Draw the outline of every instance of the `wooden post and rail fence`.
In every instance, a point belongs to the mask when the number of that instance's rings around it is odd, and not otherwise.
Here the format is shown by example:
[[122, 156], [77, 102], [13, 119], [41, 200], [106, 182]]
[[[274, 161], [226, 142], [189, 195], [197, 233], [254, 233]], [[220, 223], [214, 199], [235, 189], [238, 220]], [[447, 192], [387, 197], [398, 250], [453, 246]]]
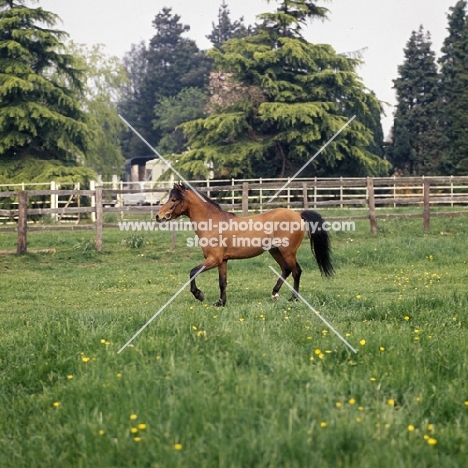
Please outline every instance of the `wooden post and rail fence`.
[[[262, 179], [246, 181], [237, 184], [226, 184], [222, 181], [215, 186], [211, 180], [204, 186], [196, 186], [197, 190], [208, 195], [215, 194], [222, 207], [231, 211], [236, 211], [246, 216], [251, 212], [263, 211], [280, 206], [301, 210], [307, 209], [328, 208], [340, 209], [347, 207], [350, 214], [346, 216], [324, 216], [329, 220], [346, 220], [369, 219], [372, 234], [377, 232], [377, 218], [408, 218], [423, 217], [423, 230], [429, 230], [431, 216], [455, 216], [468, 215], [468, 176], [461, 177], [404, 177], [398, 178], [310, 179], [294, 180], [271, 202], [266, 201], [284, 185], [284, 181], [266, 182]], [[103, 227], [118, 227], [117, 223], [107, 225], [104, 221], [105, 213], [119, 213], [122, 218], [127, 213], [141, 213], [153, 215], [160, 209], [158, 204], [143, 206], [125, 205], [124, 197], [132, 194], [149, 195], [163, 202], [169, 188], [154, 188], [126, 190], [96, 187], [91, 190], [32, 190], [0, 191], [0, 219], [3, 218], [6, 228], [0, 228], [0, 232], [17, 231], [17, 254], [27, 253], [27, 231], [69, 230], [94, 229], [96, 233], [96, 250], [101, 252], [103, 247]], [[52, 216], [76, 215], [84, 213], [89, 214], [93, 224], [76, 224], [65, 226], [35, 226], [27, 217], [48, 215]], [[378, 213], [382, 207], [400, 207], [403, 206], [421, 206], [423, 210], [415, 213]], [[37, 207], [29, 201], [37, 197], [50, 197], [50, 208]], [[431, 205], [451, 206], [452, 211], [443, 211], [431, 212]], [[1, 209], [1, 201], [9, 198], [14, 209]], [[351, 209], [368, 209], [368, 214], [353, 216]], [[58, 207], [58, 198], [69, 197], [66, 206]], [[78, 200], [77, 206], [69, 206], [73, 196]], [[115, 196], [119, 206], [115, 206], [108, 200]], [[87, 199], [89, 203], [79, 203], [82, 196]], [[16, 223], [16, 227], [8, 227], [7, 221]], [[172, 231], [172, 242], [175, 246], [175, 231]], [[461, 207], [465, 210], [454, 211], [453, 207]]]

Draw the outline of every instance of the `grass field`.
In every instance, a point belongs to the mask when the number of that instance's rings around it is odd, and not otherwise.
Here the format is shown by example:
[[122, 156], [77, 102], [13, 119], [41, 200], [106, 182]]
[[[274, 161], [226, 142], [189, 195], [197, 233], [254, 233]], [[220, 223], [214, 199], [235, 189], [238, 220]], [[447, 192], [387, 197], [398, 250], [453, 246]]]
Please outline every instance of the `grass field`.
[[[277, 266], [268, 254], [249, 260], [230, 262], [227, 307], [220, 309], [209, 305], [218, 299], [217, 271], [206, 272], [197, 280], [207, 299], [203, 304], [193, 299], [187, 288], [120, 355], [116, 352], [188, 281], [188, 271], [202, 260], [201, 250], [185, 247], [186, 233], [178, 233], [178, 246], [172, 251], [169, 233], [146, 233], [143, 247], [134, 249], [121, 242], [131, 234], [106, 229], [103, 255], [92, 251], [92, 233], [29, 233], [29, 248], [56, 248], [55, 255], [0, 256], [0, 467], [168, 467], [266, 467], [354, 468], [468, 467], [468, 217], [433, 219], [430, 233], [422, 233], [422, 220], [379, 220], [379, 234], [371, 236], [367, 222], [356, 222], [356, 232], [332, 233], [335, 278], [322, 280], [306, 240], [298, 255], [303, 271], [301, 293], [359, 352], [354, 355], [304, 304], [287, 302], [291, 292], [283, 286], [281, 299], [273, 303], [269, 296], [276, 279], [267, 266]], [[15, 249], [15, 234], [0, 233], [0, 249]]]

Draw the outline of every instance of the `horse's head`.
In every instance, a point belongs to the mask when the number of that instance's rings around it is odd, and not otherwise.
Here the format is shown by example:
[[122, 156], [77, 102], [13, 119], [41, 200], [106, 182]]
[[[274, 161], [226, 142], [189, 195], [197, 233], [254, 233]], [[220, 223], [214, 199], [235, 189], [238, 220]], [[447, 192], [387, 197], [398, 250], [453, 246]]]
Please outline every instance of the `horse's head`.
[[156, 215], [156, 220], [159, 222], [166, 221], [177, 218], [186, 212], [186, 206], [185, 197], [187, 192], [187, 188], [182, 184], [174, 184], [173, 188], [169, 194], [168, 200], [160, 209]]

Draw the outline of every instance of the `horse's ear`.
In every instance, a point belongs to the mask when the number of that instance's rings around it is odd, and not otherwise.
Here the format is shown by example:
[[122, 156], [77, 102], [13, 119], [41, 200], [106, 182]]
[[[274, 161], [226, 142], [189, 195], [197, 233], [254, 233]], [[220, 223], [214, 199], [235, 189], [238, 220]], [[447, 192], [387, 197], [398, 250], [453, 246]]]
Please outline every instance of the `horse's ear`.
[[174, 183], [174, 189], [175, 189], [180, 192], [186, 191], [186, 188], [183, 183]]

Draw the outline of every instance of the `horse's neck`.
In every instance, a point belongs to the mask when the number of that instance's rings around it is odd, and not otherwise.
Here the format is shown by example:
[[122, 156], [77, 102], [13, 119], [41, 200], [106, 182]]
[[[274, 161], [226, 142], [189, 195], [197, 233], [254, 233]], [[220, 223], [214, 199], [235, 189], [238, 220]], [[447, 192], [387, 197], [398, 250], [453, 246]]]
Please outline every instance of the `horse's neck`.
[[215, 207], [207, 201], [202, 200], [195, 195], [193, 199], [190, 201], [186, 215], [187, 214], [191, 221], [198, 224], [204, 221], [212, 220], [216, 220], [222, 217], [222, 213]]

